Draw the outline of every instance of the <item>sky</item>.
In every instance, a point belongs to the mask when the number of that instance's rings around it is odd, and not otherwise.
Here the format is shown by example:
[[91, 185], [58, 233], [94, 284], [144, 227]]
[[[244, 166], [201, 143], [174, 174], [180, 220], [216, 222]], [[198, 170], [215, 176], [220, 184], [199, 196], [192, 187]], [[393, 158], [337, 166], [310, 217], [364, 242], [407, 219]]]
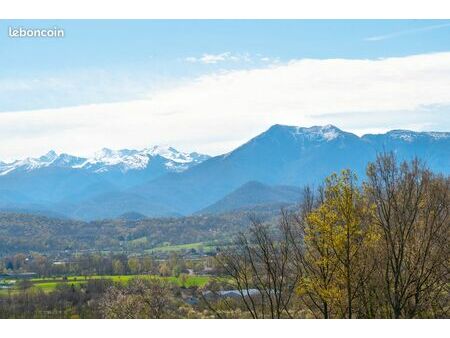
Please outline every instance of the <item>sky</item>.
[[[0, 155], [0, 162], [31, 156], [39, 156], [50, 150], [88, 156], [105, 147], [114, 149], [129, 148], [139, 149], [158, 144], [171, 146], [184, 151], [196, 151], [213, 155], [228, 152], [274, 124], [306, 126], [330, 124], [359, 135], [384, 132], [391, 129], [408, 129], [420, 131], [450, 131], [450, 20], [245, 20], [196, 21], [192, 20], [0, 20]], [[8, 36], [9, 28], [62, 28], [65, 33], [64, 38], [12, 38]]]

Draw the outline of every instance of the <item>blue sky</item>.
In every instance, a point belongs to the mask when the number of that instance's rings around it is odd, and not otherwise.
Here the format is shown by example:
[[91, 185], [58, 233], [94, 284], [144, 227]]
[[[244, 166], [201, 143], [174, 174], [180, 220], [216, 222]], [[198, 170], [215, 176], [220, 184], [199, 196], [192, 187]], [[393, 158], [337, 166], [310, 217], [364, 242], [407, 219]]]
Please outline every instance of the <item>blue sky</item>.
[[[196, 142], [159, 137], [160, 141], [217, 153], [225, 151], [273, 122], [323, 123], [317, 116], [331, 116], [330, 122], [339, 123], [341, 128], [360, 133], [394, 127], [406, 127], [421, 130], [441, 128], [448, 130], [450, 124], [441, 122], [447, 115], [450, 96], [445, 96], [445, 88], [450, 75], [446, 66], [450, 43], [450, 20], [351, 20], [247, 21], [225, 20], [214, 21], [120, 20], [93, 20], [57, 21], [53, 20], [15, 21], [1, 20], [0, 25], [0, 103], [0, 116], [11, 121], [21, 115], [25, 137], [16, 132], [15, 150], [5, 151], [0, 148], [0, 158], [23, 156], [28, 152], [35, 154], [47, 148], [58, 148], [57, 143], [69, 133], [46, 137], [36, 134], [41, 143], [29, 137], [35, 125], [36, 115], [30, 117], [29, 112], [47, 110], [47, 124], [38, 128], [57, 128], [56, 119], [49, 119], [58, 107], [61, 116], [77, 107], [115, 103], [120, 105], [106, 108], [123, 109], [122, 115], [127, 118], [128, 111], [123, 103], [150, 100], [154, 106], [145, 106], [145, 122], [151, 124], [162, 116], [184, 112], [183, 97], [193, 97], [203, 90], [199, 84], [206, 82], [208, 90], [224, 91], [224, 83], [231, 81], [238, 87], [246, 82], [242, 89], [243, 97], [233, 96], [242, 103], [237, 108], [230, 105], [228, 109], [237, 109], [246, 123], [225, 135], [200, 139]], [[350, 71], [339, 75], [339, 88], [349, 84], [354, 77], [367, 71], [367, 85], [378, 72], [399, 75], [392, 78], [392, 85], [399, 79], [408, 78], [403, 88], [395, 88], [397, 96], [411, 96], [410, 101], [381, 105], [376, 102], [390, 97], [379, 88], [389, 86], [391, 82], [380, 82], [377, 88], [367, 92], [367, 100], [363, 102], [363, 98], [347, 98], [347, 104], [336, 104], [342, 111], [333, 111], [335, 88], [329, 88], [330, 79], [325, 77], [327, 70], [340, 71], [341, 67], [329, 60], [344, 60]], [[329, 106], [324, 106], [321, 114], [312, 108], [316, 103], [305, 98], [300, 103], [278, 97], [270, 101], [270, 84], [257, 90], [268, 90], [267, 95], [255, 96], [246, 94], [254, 86], [248, 78], [266, 71], [268, 80], [301, 95], [308, 88], [291, 76], [296, 71], [307, 80], [305, 71], [311, 70], [315, 87], [319, 92], [323, 86], [324, 101], [331, 89]], [[7, 36], [8, 27], [45, 28], [57, 27], [66, 30], [64, 39], [13, 39]], [[421, 101], [414, 100], [413, 85], [420, 85], [416, 78], [432, 80], [433, 73], [440, 73], [435, 90]], [[93, 142], [91, 146], [138, 146], [158, 141], [158, 135], [151, 138], [142, 135], [139, 142], [127, 143], [118, 139]], [[220, 95], [206, 107], [186, 102], [184, 118], [189, 119], [189, 111], [208, 111], [212, 114], [224, 114], [214, 107], [224, 105]], [[273, 114], [260, 125], [244, 115], [254, 116], [256, 110]], [[380, 120], [368, 125], [362, 115], [366, 112], [379, 112]], [[78, 149], [61, 145], [60, 150], [84, 153], [95, 150], [87, 145]], [[361, 111], [360, 124], [336, 114], [354, 114]], [[398, 74], [395, 64], [402, 65], [402, 57], [411, 62], [410, 68], [402, 67], [402, 74]], [[381, 121], [386, 114], [394, 115], [392, 121], [382, 128]], [[178, 118], [165, 124], [158, 120], [158, 125], [172, 129]], [[178, 102], [176, 106], [166, 107], [165, 97]], [[76, 114], [82, 115], [88, 110], [81, 108], [70, 117], [76, 122]], [[434, 59], [408, 58], [419, 55], [434, 55]], [[24, 139], [39, 145], [30, 150], [29, 143], [18, 144]], [[357, 68], [366, 66], [364, 60], [375, 61], [361, 72]], [[213, 123], [204, 125], [217, 136]], [[311, 67], [305, 67], [305, 60], [315, 60]], [[421, 73], [416, 70], [426, 63], [428, 67]], [[298, 104], [298, 117], [292, 114]], [[129, 132], [122, 129], [124, 140]], [[211, 139], [209, 148], [202, 146]], [[356, 82], [364, 83], [364, 79], [357, 78]], [[415, 117], [404, 121], [406, 115]], [[81, 123], [87, 132], [85, 120]], [[248, 125], [255, 125], [250, 131]]]
[[[63, 89], [54, 89], [46, 95], [42, 93], [39, 87], [34, 90], [20, 91], [4, 91], [4, 98], [0, 93], [0, 111], [57, 107], [76, 104], [106, 102], [142, 97], [147, 90], [157, 86], [215, 71], [226, 69], [256, 68], [273, 61], [284, 62], [294, 59], [310, 58], [321, 59], [337, 58], [358, 59], [371, 59], [445, 51], [450, 49], [450, 20], [382, 20], [378, 21], [362, 20], [241, 21], [237, 20], [200, 21], [190, 20], [175, 21], [159, 20], [92, 20], [43, 20], [31, 21], [21, 20], [17, 21], [0, 21], [0, 30], [6, 32], [9, 27], [59, 27], [65, 29], [66, 36], [62, 39], [11, 39], [5, 34], [0, 34], [0, 66], [0, 80], [17, 79], [31, 80], [64, 77], [70, 87], [93, 81], [100, 88], [94, 93], [88, 93], [84, 90], [63, 95]], [[240, 57], [239, 61], [226, 61], [214, 63], [188, 62], [189, 57], [198, 58], [205, 54], [217, 55], [228, 53]], [[128, 81], [130, 88], [123, 90], [113, 83]], [[28, 101], [18, 99], [25, 93], [28, 97]], [[370, 40], [378, 36], [380, 40]]]

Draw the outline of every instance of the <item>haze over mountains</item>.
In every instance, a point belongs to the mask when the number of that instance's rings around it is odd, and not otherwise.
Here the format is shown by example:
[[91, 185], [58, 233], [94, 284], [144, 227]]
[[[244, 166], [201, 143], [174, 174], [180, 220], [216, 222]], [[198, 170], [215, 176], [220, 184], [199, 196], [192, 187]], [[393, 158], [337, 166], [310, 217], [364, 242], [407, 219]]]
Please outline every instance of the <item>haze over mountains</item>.
[[307, 128], [276, 125], [229, 153], [215, 157], [194, 153], [182, 153], [172, 148], [154, 147], [142, 150], [114, 150], [104, 149], [92, 158], [83, 158], [51, 152], [39, 158], [5, 163], [0, 162], [0, 210], [24, 210], [34, 212], [47, 212], [85, 220], [117, 217], [126, 213], [134, 212], [149, 216], [165, 216], [188, 215], [193, 213], [219, 212], [265, 204], [292, 203], [299, 199], [301, 187], [307, 184], [317, 184], [331, 173], [347, 168], [353, 169], [361, 178], [364, 174], [367, 163], [375, 158], [377, 152], [394, 151], [400, 159], [409, 159], [416, 156], [424, 160], [433, 171], [450, 175], [450, 133], [394, 130], [385, 134], [357, 136], [330, 125]]

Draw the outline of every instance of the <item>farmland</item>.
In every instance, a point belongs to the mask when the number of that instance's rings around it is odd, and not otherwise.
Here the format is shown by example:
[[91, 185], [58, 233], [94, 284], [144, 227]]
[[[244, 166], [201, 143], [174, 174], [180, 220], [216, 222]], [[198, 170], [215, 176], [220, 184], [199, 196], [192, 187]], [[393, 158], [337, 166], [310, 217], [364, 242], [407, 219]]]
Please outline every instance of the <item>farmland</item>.
[[[176, 276], [163, 277], [156, 275], [94, 275], [92, 276], [69, 276], [65, 278], [60, 277], [50, 278], [46, 277], [42, 278], [36, 278], [29, 280], [29, 284], [28, 288], [32, 288], [46, 292], [50, 292], [56, 289], [57, 286], [62, 284], [71, 285], [79, 285], [87, 283], [88, 280], [97, 279], [97, 280], [102, 279], [112, 280], [114, 282], [127, 284], [132, 278], [157, 279], [161, 279], [173, 283], [178, 286], [183, 287], [191, 287], [195, 286], [200, 287], [204, 286], [210, 280], [210, 276], [190, 276], [186, 275], [175, 277]], [[16, 281], [11, 288], [0, 289], [0, 295], [7, 295], [10, 293], [18, 294], [24, 289], [20, 287], [20, 282]]]
[[163, 252], [173, 252], [193, 250], [199, 251], [200, 250], [204, 252], [212, 252], [219, 246], [213, 242], [197, 242], [195, 243], [191, 243], [175, 245], [164, 245], [160, 246], [150, 249], [146, 250], [146, 252], [154, 253]]

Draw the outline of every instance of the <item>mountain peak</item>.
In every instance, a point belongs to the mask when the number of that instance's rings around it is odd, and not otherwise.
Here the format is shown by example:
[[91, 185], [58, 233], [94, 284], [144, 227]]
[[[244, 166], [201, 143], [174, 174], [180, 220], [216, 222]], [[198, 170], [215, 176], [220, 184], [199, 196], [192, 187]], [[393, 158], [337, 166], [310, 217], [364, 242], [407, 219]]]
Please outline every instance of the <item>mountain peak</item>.
[[147, 168], [154, 157], [159, 156], [162, 160], [168, 171], [180, 172], [209, 158], [209, 156], [196, 153], [187, 153], [179, 152], [175, 148], [156, 145], [142, 150], [136, 150], [124, 149], [116, 150], [108, 148], [103, 148], [91, 157], [86, 158], [82, 157], [78, 157], [63, 153], [58, 155], [55, 151], [51, 150], [46, 154], [36, 158], [31, 157], [9, 163], [0, 162], [0, 176], [3, 176], [18, 169], [29, 171], [51, 166], [64, 168], [83, 169], [99, 173], [108, 171], [113, 169], [125, 172], [129, 170], [139, 170]]
[[[158, 146], [154, 146], [141, 150], [133, 150], [127, 149], [113, 150], [105, 147], [95, 154], [93, 158], [88, 158], [82, 167], [92, 168], [96, 168], [95, 171], [100, 172], [107, 171], [109, 166], [118, 166], [123, 172], [133, 169], [145, 169], [149, 164], [152, 157], [160, 156], [169, 161], [173, 161], [170, 155], [173, 152], [179, 153], [175, 149]], [[172, 151], [168, 149], [174, 149]]]
[[42, 167], [45, 167], [51, 164], [58, 158], [58, 154], [54, 151], [52, 150], [43, 155], [38, 158], [31, 158], [31, 157], [19, 162], [20, 163], [26, 165], [27, 165], [29, 170]]
[[383, 134], [366, 134], [361, 137], [362, 139], [371, 140], [378, 138], [383, 138], [400, 141], [400, 142], [411, 143], [420, 140], [444, 141], [450, 138], [450, 132], [432, 132], [434, 131], [429, 132], [423, 131], [425, 132], [414, 131], [402, 129], [395, 129], [387, 132]]
[[45, 160], [49, 160], [51, 161], [57, 158], [58, 156], [58, 154], [53, 150], [51, 150], [44, 155], [39, 158]]
[[421, 137], [430, 137], [433, 139], [443, 139], [450, 138], [450, 133], [444, 132], [419, 132], [407, 130], [400, 129], [396, 129], [390, 131], [385, 134], [391, 138], [400, 139], [407, 142], [411, 142], [415, 140], [416, 138]]
[[297, 133], [308, 134], [316, 136], [324, 139], [328, 141], [330, 141], [336, 138], [343, 133], [340, 129], [330, 124], [323, 126], [314, 126], [307, 128], [297, 127]]
[[292, 134], [296, 138], [300, 136], [312, 140], [320, 140], [331, 141], [337, 138], [344, 133], [343, 131], [333, 125], [330, 124], [322, 126], [314, 126], [308, 127], [292, 126], [277, 124], [270, 127], [264, 134], [284, 133], [288, 133]]

